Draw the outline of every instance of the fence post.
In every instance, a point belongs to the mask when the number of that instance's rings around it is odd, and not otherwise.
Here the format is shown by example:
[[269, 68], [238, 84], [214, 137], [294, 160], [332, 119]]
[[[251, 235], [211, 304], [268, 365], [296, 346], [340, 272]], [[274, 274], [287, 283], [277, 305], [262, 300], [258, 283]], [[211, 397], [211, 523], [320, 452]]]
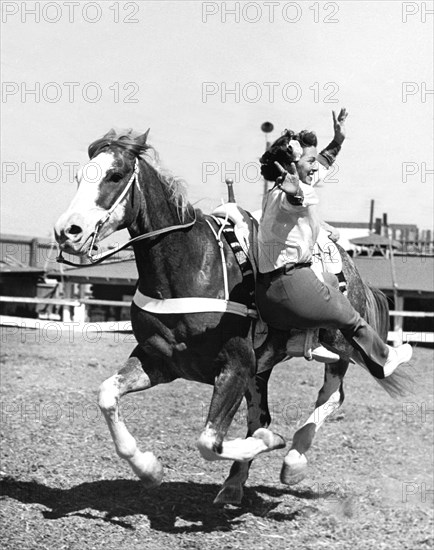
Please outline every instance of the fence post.
[[[393, 344], [395, 347], [403, 344], [403, 316], [399, 315], [394, 317], [393, 328], [394, 332], [396, 333], [397, 337]], [[395, 311], [404, 311], [404, 297], [399, 295], [395, 294], [394, 307]]]
[[86, 304], [82, 303], [81, 302], [79, 306], [75, 306], [74, 311], [74, 315], [73, 317], [75, 322], [83, 323], [85, 322], [86, 312]]

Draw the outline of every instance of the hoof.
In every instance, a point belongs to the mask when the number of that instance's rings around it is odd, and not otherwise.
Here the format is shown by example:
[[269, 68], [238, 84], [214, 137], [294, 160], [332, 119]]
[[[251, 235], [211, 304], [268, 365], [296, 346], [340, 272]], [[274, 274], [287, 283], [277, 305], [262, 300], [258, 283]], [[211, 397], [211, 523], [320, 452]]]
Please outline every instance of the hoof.
[[223, 504], [240, 505], [243, 497], [243, 488], [241, 484], [223, 486], [222, 488], [215, 498], [212, 504]]
[[144, 453], [140, 453], [140, 456], [135, 459], [133, 464], [131, 464], [133, 471], [141, 481], [143, 486], [148, 489], [158, 487], [162, 482], [163, 476], [164, 474], [163, 467], [155, 455], [151, 452], [146, 452]]
[[279, 435], [274, 433], [270, 430], [265, 428], [259, 428], [253, 433], [252, 437], [257, 439], [261, 439], [267, 447], [269, 451], [277, 449], [284, 448], [286, 444], [285, 440]]
[[282, 467], [281, 471], [280, 478], [281, 483], [288, 485], [294, 485], [302, 481], [306, 477], [307, 473], [307, 460], [304, 454], [300, 454], [299, 452], [294, 449], [291, 449], [285, 458]]

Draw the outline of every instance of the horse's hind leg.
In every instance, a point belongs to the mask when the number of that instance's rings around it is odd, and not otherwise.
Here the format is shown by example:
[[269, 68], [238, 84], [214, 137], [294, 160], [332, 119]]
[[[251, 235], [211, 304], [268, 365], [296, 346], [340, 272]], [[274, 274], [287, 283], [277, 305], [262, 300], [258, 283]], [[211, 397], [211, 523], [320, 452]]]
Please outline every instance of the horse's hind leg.
[[[268, 407], [268, 381], [272, 370], [270, 369], [249, 379], [248, 386], [245, 396], [247, 404], [247, 413], [248, 431], [246, 437], [250, 437], [254, 432], [260, 428], [265, 428], [269, 426], [271, 419]], [[231, 504], [236, 505], [241, 504], [243, 493], [243, 488], [248, 478], [250, 467], [253, 461], [245, 462], [237, 462], [232, 463], [229, 475], [214, 501], [215, 504]]]
[[229, 441], [223, 441], [236, 412], [247, 389], [248, 379], [253, 377], [255, 358], [251, 345], [245, 339], [236, 337], [229, 341], [220, 355], [221, 369], [215, 380], [214, 389], [206, 425], [197, 443], [198, 448], [202, 456], [207, 460], [217, 460], [221, 459], [248, 462], [260, 453], [283, 447], [285, 443], [281, 437], [265, 428], [258, 429], [249, 437], [245, 439], [240, 438]]
[[152, 366], [152, 358], [147, 358], [146, 365], [141, 351], [138, 346], [132, 354], [122, 369], [102, 383], [99, 390], [98, 402], [108, 425], [118, 456], [126, 460], [134, 472], [144, 483], [148, 487], [158, 486], [161, 482], [163, 475], [163, 469], [159, 461], [152, 452], [140, 452], [135, 439], [129, 432], [120, 414], [119, 403], [120, 398], [127, 393], [141, 391], [163, 382], [168, 382], [172, 379], [165, 379], [159, 370]]
[[299, 483], [306, 475], [307, 471], [307, 460], [305, 454], [312, 444], [316, 433], [328, 416], [336, 412], [343, 402], [344, 398], [343, 385], [343, 379], [348, 367], [348, 361], [341, 360], [335, 363], [326, 364], [325, 369], [324, 384], [319, 392], [314, 411], [302, 427], [294, 434], [291, 448], [284, 460], [280, 477], [282, 483], [289, 485], [293, 485]]

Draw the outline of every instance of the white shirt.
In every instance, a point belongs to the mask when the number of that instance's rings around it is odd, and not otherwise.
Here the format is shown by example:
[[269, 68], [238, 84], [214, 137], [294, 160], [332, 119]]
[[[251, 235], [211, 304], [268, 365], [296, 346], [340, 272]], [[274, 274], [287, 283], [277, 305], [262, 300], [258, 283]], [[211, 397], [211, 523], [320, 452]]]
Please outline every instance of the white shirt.
[[269, 191], [264, 205], [263, 212], [259, 227], [258, 240], [258, 268], [261, 273], [266, 273], [279, 268], [286, 264], [305, 263], [312, 261], [313, 248], [317, 238], [320, 227], [320, 222], [316, 210], [319, 200], [314, 188], [323, 178], [328, 169], [321, 165], [311, 186], [300, 182], [300, 187], [304, 196], [302, 205], [292, 205], [288, 200], [286, 193], [276, 187]]

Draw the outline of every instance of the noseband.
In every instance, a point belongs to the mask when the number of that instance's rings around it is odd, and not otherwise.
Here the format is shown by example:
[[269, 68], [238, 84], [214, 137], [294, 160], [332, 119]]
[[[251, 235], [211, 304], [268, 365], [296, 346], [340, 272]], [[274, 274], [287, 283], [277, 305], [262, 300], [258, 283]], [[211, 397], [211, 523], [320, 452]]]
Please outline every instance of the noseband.
[[149, 232], [133, 238], [128, 241], [115, 250], [107, 252], [98, 258], [92, 255], [96, 240], [103, 226], [110, 218], [114, 211], [127, 194], [135, 181], [138, 186], [139, 166], [138, 158], [136, 158], [133, 172], [127, 184], [116, 200], [107, 212], [96, 222], [94, 230], [90, 236], [92, 238], [90, 247], [87, 256], [89, 258], [90, 264], [75, 263], [65, 259], [60, 250], [59, 255], [56, 259], [57, 262], [76, 267], [83, 267], [86, 265], [96, 265], [104, 261], [115, 254], [127, 248], [136, 242], [163, 234], [172, 231], [188, 228], [194, 225], [196, 221], [196, 214], [194, 210], [194, 220], [185, 224], [175, 225]]

